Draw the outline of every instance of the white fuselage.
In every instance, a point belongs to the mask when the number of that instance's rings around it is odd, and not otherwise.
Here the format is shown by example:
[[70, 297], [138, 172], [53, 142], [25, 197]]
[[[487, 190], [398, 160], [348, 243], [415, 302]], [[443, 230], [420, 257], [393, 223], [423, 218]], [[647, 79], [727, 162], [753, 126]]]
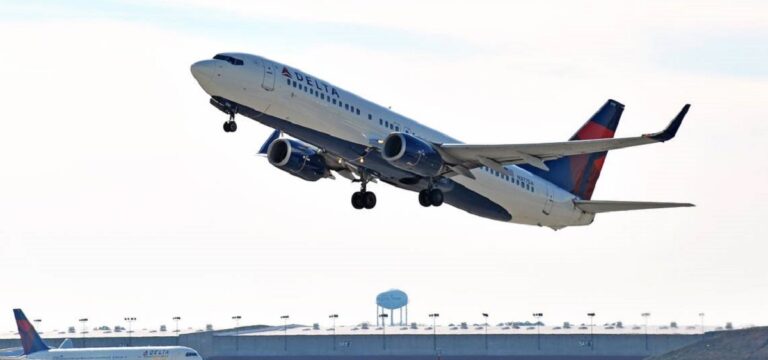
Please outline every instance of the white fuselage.
[[[257, 56], [245, 54], [230, 54], [244, 60], [244, 65], [235, 65], [219, 60], [208, 60], [194, 64], [205, 68], [205, 74], [195, 76], [203, 89], [212, 96], [218, 96], [245, 105], [258, 111], [301, 126], [324, 133], [345, 141], [367, 146], [374, 146], [393, 132], [406, 132], [433, 143], [459, 143], [459, 141], [411, 119], [368, 101], [340, 88], [297, 69]], [[476, 179], [465, 176], [453, 176], [452, 180], [500, 205], [512, 216], [510, 222], [551, 227], [557, 229], [568, 226], [587, 225], [593, 221], [594, 214], [583, 212], [574, 205], [574, 195], [519, 167], [513, 165], [504, 167], [514, 176], [507, 176], [483, 167], [470, 170]], [[358, 159], [344, 159], [351, 162]]]
[[153, 346], [151, 347], [133, 347], [89, 348], [51, 349], [32, 353], [18, 357], [14, 357], [14, 359], [38, 360], [202, 360], [198, 353], [191, 348], [179, 346]]

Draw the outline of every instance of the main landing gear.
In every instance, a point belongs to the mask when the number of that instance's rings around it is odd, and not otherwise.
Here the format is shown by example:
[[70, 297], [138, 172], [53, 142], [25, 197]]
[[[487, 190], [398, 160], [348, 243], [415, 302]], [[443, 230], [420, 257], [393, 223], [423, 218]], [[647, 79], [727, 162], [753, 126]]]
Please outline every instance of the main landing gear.
[[237, 125], [234, 119], [235, 119], [235, 112], [231, 111], [229, 114], [229, 120], [225, 122], [224, 121], [223, 128], [225, 132], [235, 132], [237, 129]]
[[356, 180], [361, 182], [361, 190], [352, 194], [351, 200], [352, 206], [356, 209], [371, 209], [375, 207], [377, 201], [375, 193], [366, 190], [366, 188], [368, 181], [367, 177], [363, 176], [360, 180]]
[[439, 189], [435, 188], [428, 188], [419, 192], [419, 202], [422, 206], [426, 207], [433, 206], [437, 207], [443, 204], [444, 200], [444, 196], [443, 192]]

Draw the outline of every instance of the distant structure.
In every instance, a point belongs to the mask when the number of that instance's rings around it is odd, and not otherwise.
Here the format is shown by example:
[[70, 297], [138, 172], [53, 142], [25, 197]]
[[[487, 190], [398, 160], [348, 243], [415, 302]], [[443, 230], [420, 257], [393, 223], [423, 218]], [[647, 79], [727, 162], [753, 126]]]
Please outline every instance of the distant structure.
[[[379, 324], [380, 314], [387, 310], [391, 311], [388, 317], [390, 320], [390, 326], [394, 326], [394, 310], [399, 310], [399, 327], [408, 323], [408, 297], [406, 293], [397, 289], [393, 289], [388, 291], [378, 294], [376, 298], [377, 309], [376, 311], [377, 327]], [[386, 326], [386, 318], [381, 318], [381, 326]], [[403, 317], [403, 309], [405, 309], [405, 317]]]

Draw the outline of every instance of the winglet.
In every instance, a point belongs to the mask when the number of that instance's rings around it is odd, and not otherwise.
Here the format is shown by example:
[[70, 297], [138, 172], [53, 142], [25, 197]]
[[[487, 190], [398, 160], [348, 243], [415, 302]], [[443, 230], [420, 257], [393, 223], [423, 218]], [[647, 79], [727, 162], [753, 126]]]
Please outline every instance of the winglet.
[[660, 142], [664, 142], [670, 140], [674, 138], [680, 126], [690, 107], [690, 104], [686, 104], [677, 115], [663, 131], [657, 133], [644, 135], [647, 137]]
[[42, 340], [37, 332], [24, 314], [21, 309], [15, 309], [13, 310], [22, 344], [24, 355], [28, 355], [40, 351], [48, 350], [49, 348]]

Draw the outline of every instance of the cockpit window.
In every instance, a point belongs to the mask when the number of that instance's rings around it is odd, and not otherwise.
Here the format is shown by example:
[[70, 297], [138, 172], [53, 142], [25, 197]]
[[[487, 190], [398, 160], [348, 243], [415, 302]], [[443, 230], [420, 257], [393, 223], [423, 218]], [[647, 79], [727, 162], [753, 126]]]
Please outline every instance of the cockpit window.
[[244, 64], [243, 60], [239, 59], [226, 55], [220, 54], [214, 55], [214, 59], [226, 61], [233, 65], [237, 65], [239, 66]]
[[187, 352], [185, 355], [185, 357], [196, 357], [199, 355], [195, 352]]

